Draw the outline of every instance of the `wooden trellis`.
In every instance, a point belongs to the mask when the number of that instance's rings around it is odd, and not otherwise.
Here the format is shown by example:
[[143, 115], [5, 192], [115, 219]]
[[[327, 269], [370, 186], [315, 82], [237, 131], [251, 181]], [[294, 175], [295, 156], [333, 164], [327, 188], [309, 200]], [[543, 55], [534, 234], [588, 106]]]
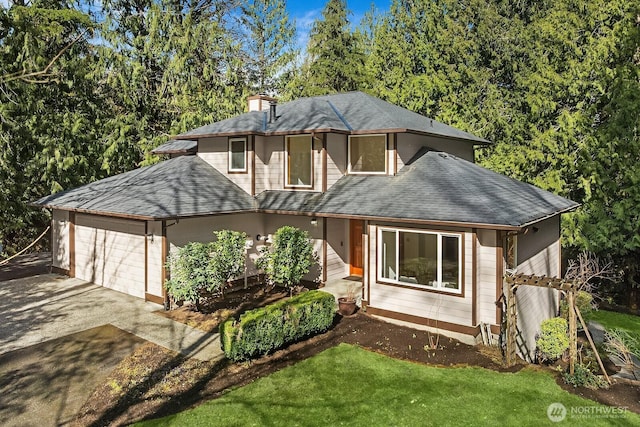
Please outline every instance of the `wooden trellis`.
[[516, 361], [517, 316], [516, 303], [516, 291], [519, 286], [532, 286], [548, 288], [559, 290], [565, 293], [569, 309], [569, 366], [570, 374], [574, 374], [577, 357], [577, 320], [579, 319], [604, 375], [608, 382], [610, 381], [599, 356], [587, 327], [575, 303], [576, 297], [576, 293], [580, 285], [579, 281], [570, 281], [562, 279], [550, 277], [520, 274], [514, 275], [506, 275], [505, 280], [507, 287], [507, 314], [506, 349], [505, 362], [508, 367], [515, 365]]

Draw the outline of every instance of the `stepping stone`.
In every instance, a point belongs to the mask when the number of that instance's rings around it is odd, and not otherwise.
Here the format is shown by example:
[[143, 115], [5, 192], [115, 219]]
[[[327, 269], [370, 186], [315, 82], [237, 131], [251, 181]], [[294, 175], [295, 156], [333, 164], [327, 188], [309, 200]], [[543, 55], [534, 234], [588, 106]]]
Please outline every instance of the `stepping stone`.
[[604, 341], [605, 333], [605, 329], [603, 325], [595, 321], [592, 320], [588, 322], [588, 329], [593, 339], [595, 344], [602, 344]]

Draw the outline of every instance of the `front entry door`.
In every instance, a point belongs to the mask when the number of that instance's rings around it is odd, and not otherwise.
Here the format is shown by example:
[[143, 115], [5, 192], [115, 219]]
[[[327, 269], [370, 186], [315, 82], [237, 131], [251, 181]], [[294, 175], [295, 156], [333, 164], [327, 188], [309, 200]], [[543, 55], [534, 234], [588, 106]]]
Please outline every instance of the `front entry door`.
[[364, 230], [364, 221], [360, 220], [350, 220], [350, 275], [355, 276], [363, 276], [363, 247], [362, 243], [363, 239], [362, 237]]

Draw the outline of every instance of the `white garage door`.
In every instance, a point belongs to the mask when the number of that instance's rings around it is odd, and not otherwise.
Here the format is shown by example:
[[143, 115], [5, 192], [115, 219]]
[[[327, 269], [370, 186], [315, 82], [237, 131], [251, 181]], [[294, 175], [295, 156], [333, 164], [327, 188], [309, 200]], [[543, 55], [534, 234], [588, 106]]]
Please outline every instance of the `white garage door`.
[[78, 214], [76, 218], [75, 233], [75, 255], [76, 277], [81, 279], [141, 298], [145, 298], [145, 222]]

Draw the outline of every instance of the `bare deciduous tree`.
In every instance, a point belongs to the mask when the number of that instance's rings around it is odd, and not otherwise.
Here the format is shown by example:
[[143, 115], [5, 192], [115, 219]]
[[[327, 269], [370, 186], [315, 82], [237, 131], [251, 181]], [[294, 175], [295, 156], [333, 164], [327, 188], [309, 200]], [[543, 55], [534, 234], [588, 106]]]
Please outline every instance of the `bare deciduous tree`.
[[598, 281], [606, 280], [616, 282], [620, 277], [620, 273], [615, 270], [612, 261], [604, 261], [591, 252], [586, 251], [582, 251], [576, 258], [569, 261], [567, 270], [565, 276], [565, 280], [575, 281], [579, 283], [579, 289], [593, 294]]

